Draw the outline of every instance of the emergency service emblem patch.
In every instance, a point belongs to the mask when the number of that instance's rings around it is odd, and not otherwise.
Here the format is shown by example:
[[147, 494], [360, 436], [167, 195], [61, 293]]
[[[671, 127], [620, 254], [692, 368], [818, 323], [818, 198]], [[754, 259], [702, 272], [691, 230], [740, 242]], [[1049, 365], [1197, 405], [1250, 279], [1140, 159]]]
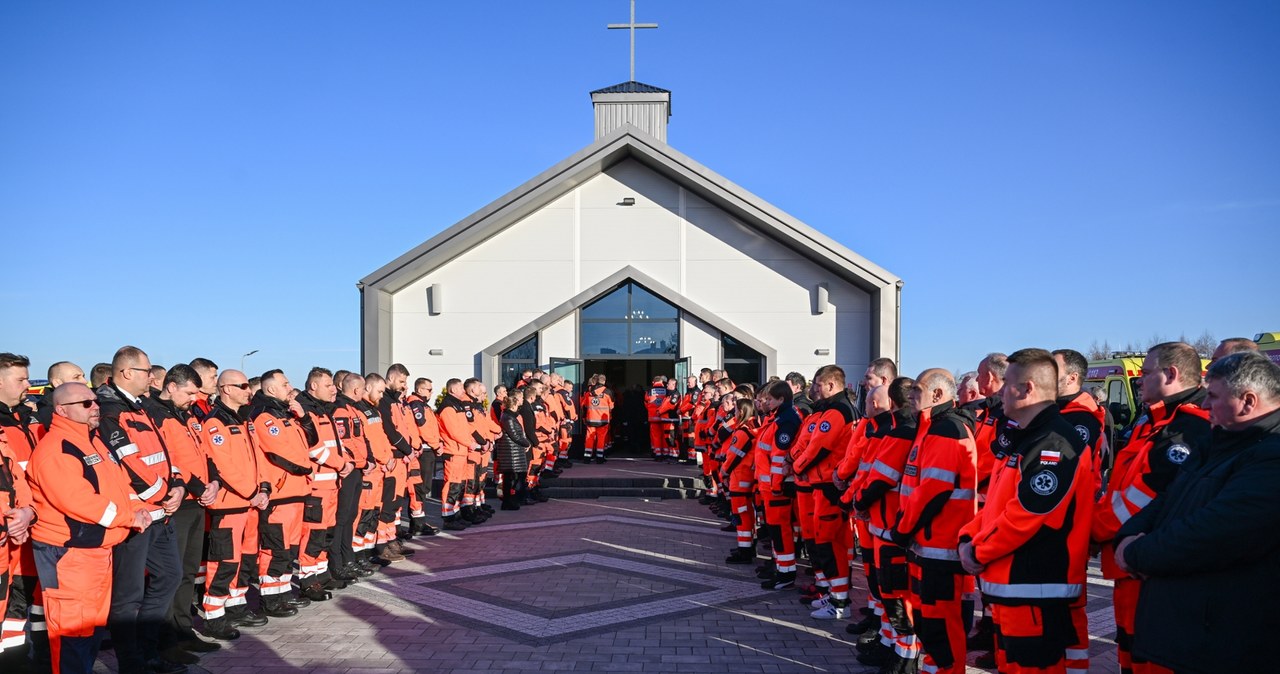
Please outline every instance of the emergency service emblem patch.
[[913, 446], [909, 453], [908, 462], [914, 462], [917, 456], [918, 450], [918, 446]]
[[777, 437], [778, 443], [782, 445], [789, 443], [791, 438], [789, 434], [785, 433], [780, 433]]
[[1179, 465], [1185, 462], [1189, 457], [1191, 453], [1189, 447], [1183, 444], [1173, 444], [1167, 451], [1167, 456], [1170, 462]]
[[1086, 444], [1090, 442], [1090, 434], [1087, 428], [1082, 425], [1076, 425], [1075, 429], [1081, 437]]
[[812, 433], [816, 427], [816, 423], [811, 422], [808, 426], [808, 430], [811, 434]]
[[1030, 484], [1032, 490], [1037, 494], [1043, 496], [1048, 496], [1054, 493], [1058, 487], [1059, 483], [1057, 476], [1048, 470], [1044, 470], [1033, 477]]
[[272, 425], [269, 429], [269, 434], [273, 436], [278, 436], [281, 432], [279, 426]]
[[1001, 447], [1007, 448], [1012, 444], [1005, 435], [1002, 433], [998, 435], [997, 441]]
[[221, 446], [225, 441], [224, 435], [219, 434], [211, 436], [211, 442], [215, 445]]
[[831, 426], [828, 421], [823, 421], [819, 427], [819, 431], [825, 433], [830, 431]]
[[86, 466], [92, 466], [97, 464], [101, 462], [102, 460], [101, 456], [97, 454], [88, 454], [83, 459]]

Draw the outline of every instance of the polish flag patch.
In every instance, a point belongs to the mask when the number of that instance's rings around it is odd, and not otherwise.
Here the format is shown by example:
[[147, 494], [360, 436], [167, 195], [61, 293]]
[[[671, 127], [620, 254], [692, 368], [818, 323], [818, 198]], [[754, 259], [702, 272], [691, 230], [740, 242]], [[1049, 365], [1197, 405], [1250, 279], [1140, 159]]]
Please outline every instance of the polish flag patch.
[[1057, 465], [1061, 459], [1061, 452], [1057, 451], [1043, 451], [1040, 455], [1040, 463], [1047, 465]]

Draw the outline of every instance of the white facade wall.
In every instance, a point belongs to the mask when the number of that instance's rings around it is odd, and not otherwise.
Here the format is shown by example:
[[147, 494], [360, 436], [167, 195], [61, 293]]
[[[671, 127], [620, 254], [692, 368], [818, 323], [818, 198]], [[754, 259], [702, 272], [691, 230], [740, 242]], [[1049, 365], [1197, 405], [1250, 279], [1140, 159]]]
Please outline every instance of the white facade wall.
[[[440, 380], [479, 375], [478, 354], [572, 297], [629, 265], [736, 327], [738, 336], [753, 337], [776, 350], [777, 359], [766, 363], [766, 374], [782, 375], [794, 369], [807, 375], [831, 361], [857, 372], [870, 360], [870, 296], [790, 249], [741, 224], [730, 215], [633, 160], [626, 160], [577, 186], [553, 202], [433, 270], [394, 294], [391, 304], [392, 360], [404, 363], [414, 375]], [[694, 368], [719, 366], [719, 331], [693, 318], [683, 322], [682, 355], [692, 356]], [[577, 355], [576, 311], [542, 331], [539, 359]], [[499, 291], [495, 280], [509, 278], [502, 271], [526, 271], [529, 282], [519, 297]], [[823, 314], [814, 314], [816, 289], [821, 282], [829, 287], [829, 305]], [[427, 288], [438, 285], [442, 299], [440, 315], [428, 314]], [[619, 205], [626, 197], [635, 198], [635, 206]], [[428, 356], [431, 349], [443, 349], [443, 356]], [[818, 349], [830, 349], [830, 355], [815, 355]]]

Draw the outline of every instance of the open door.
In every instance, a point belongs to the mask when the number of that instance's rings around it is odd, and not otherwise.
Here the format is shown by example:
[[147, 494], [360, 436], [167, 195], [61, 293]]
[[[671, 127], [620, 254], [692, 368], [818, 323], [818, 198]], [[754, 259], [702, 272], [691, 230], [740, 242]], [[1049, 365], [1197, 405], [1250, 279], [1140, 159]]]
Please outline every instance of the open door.
[[572, 383], [576, 392], [581, 393], [583, 382], [583, 361], [579, 359], [559, 358], [551, 358], [548, 372], [552, 374], [557, 374], [563, 377], [567, 381]]
[[690, 375], [692, 366], [690, 357], [675, 360], [674, 376], [677, 382], [677, 390], [682, 395], [687, 394], [687, 379]]

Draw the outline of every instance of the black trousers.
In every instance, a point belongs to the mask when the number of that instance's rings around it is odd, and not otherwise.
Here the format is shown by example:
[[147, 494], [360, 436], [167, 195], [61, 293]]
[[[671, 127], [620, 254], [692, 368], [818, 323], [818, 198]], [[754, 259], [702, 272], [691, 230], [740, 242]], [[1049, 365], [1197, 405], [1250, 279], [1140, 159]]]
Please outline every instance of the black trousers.
[[204, 556], [205, 544], [205, 509], [194, 501], [186, 499], [170, 519], [176, 535], [177, 549], [180, 556], [181, 572], [171, 607], [168, 623], [169, 634], [164, 635], [165, 646], [172, 645], [184, 639], [193, 633], [192, 615], [190, 610], [195, 598], [195, 579]]
[[181, 576], [181, 566], [177, 536], [171, 523], [158, 520], [141, 533], [135, 533], [113, 548], [113, 583], [108, 625], [119, 663], [120, 674], [146, 674], [145, 662], [157, 656], [160, 631], [166, 623]]
[[339, 569], [355, 562], [355, 556], [352, 544], [356, 521], [359, 516], [359, 504], [363, 483], [363, 471], [356, 470], [340, 481], [337, 497], [335, 524], [329, 550], [329, 564], [331, 571]]

